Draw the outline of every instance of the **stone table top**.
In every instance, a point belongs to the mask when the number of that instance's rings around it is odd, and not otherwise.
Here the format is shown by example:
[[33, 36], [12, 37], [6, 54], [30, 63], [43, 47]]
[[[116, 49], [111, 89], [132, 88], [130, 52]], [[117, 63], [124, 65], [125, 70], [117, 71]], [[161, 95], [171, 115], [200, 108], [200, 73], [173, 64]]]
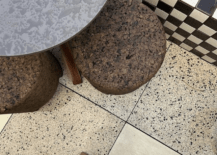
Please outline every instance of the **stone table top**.
[[42, 51], [47, 50], [66, 41], [83, 29], [84, 27], [88, 25], [99, 12], [105, 4], [107, 0], [0, 0], [0, 56], [13, 56], [24, 55]]

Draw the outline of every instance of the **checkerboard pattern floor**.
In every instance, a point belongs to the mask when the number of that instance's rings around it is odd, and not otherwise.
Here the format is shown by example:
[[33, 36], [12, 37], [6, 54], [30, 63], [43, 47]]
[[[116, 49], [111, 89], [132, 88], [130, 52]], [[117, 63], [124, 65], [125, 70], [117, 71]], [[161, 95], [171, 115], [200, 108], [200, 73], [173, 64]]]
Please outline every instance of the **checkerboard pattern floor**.
[[197, 7], [201, 0], [147, 0], [143, 0], [143, 4], [148, 6], [157, 14], [165, 29], [167, 39], [202, 58], [204, 60], [208, 62], [217, 66], [217, 10], [213, 10], [213, 14], [209, 14], [202, 10]]

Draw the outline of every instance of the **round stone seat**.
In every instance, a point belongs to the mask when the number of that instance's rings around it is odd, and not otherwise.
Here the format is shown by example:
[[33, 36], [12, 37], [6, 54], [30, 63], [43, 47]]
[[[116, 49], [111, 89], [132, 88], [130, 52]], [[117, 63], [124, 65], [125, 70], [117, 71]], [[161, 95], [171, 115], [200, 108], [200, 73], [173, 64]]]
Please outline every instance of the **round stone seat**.
[[59, 78], [63, 75], [62, 70], [59, 63], [53, 55], [49, 52], [42, 52], [44, 53], [39, 53], [28, 55], [23, 56], [7, 57], [0, 57], [0, 114], [14, 113], [31, 112], [36, 111], [50, 100], [54, 94], [57, 88], [59, 82]]
[[160, 21], [153, 11], [144, 5], [135, 0], [108, 0], [106, 5], [94, 21], [80, 33], [70, 40], [69, 43], [74, 59], [78, 69], [81, 73], [95, 88], [104, 93], [119, 95], [129, 93], [137, 89], [151, 79], [158, 71], [164, 59], [166, 51], [166, 41], [164, 29]]

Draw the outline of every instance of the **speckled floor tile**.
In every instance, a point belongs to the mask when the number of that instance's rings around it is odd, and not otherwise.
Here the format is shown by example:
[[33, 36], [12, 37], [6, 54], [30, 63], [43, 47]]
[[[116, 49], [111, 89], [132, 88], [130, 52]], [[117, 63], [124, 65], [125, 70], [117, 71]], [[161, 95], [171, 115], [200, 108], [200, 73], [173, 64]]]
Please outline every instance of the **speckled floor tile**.
[[[109, 111], [119, 117], [126, 121], [130, 114], [130, 113], [136, 104], [139, 98], [144, 90], [146, 86], [146, 84], [135, 91], [131, 93], [124, 95], [107, 95], [97, 90], [83, 77], [82, 76], [83, 83], [79, 85], [73, 85], [70, 79], [68, 78], [66, 68], [64, 62], [63, 62], [61, 53], [60, 48], [55, 48], [52, 52], [54, 56], [58, 59], [63, 69], [63, 74], [64, 74], [62, 78], [60, 78], [60, 83], [75, 91], [91, 100], [103, 108], [107, 109]], [[171, 42], [167, 40], [167, 48], [170, 46]]]
[[63, 77], [60, 78], [60, 83], [75, 91], [89, 99], [97, 104], [103, 108], [109, 111], [119, 117], [126, 121], [130, 114], [130, 113], [136, 104], [139, 98], [144, 90], [146, 86], [146, 84], [142, 86], [138, 89], [131, 93], [124, 95], [109, 95], [102, 93], [96, 89], [83, 77], [82, 76], [83, 83], [78, 85], [74, 85], [68, 77], [66, 67], [62, 60], [61, 50], [57, 48], [52, 52], [54, 55], [59, 61], [63, 69]]
[[176, 75], [180, 76], [185, 83], [194, 88], [201, 91], [210, 90], [216, 90], [217, 86], [217, 67], [208, 63], [195, 55], [181, 48], [177, 45], [172, 43], [167, 53], [167, 59], [165, 59], [165, 63], [164, 66], [167, 70], [168, 71], [173, 71], [169, 73], [173, 73], [171, 74]]
[[[128, 121], [128, 122], [172, 148], [185, 155], [217, 155], [217, 126], [216, 122], [217, 118], [217, 106], [216, 102], [217, 98], [217, 94], [216, 90], [212, 88], [209, 82], [206, 78], [213, 80], [212, 74], [216, 74], [215, 67], [201, 60], [196, 56], [173, 44], [169, 49], [163, 65], [155, 77], [150, 82]], [[204, 69], [203, 65], [206, 66]]]
[[33, 113], [14, 114], [7, 125], [2, 132], [0, 136], [0, 145], [1, 155], [6, 155], [10, 154], [15, 155], [49, 155], [53, 154], [62, 155], [79, 155], [79, 153], [83, 151], [88, 153], [91, 155], [107, 155], [117, 137], [124, 125], [124, 122], [113, 115], [109, 113], [71, 91], [63, 86], [59, 85], [57, 91], [52, 99], [38, 111]]
[[0, 115], [0, 134], [1, 132], [7, 123], [9, 119], [11, 116], [11, 114], [4, 114]]
[[121, 133], [111, 151], [109, 155], [179, 155], [178, 153], [167, 147], [159, 142], [148, 136], [144, 133], [135, 128], [130, 125], [126, 124], [123, 129]]

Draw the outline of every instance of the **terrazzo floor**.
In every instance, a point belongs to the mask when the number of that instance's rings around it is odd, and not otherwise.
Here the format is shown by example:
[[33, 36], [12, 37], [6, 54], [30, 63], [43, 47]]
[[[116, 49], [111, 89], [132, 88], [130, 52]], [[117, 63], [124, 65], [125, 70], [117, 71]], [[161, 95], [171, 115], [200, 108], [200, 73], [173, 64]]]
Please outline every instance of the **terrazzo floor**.
[[51, 100], [37, 112], [8, 115], [0, 115], [0, 155], [60, 155], [78, 155], [82, 152], [86, 152], [90, 155], [176, 155], [180, 154], [187, 155], [217, 155], [217, 106], [216, 102], [217, 98], [216, 92], [217, 80], [217, 68], [207, 63], [203, 60], [172, 43], [167, 42], [167, 53], [163, 65], [155, 76], [149, 82], [130, 94], [116, 96], [112, 95], [106, 95], [98, 91], [84, 78], [82, 84], [75, 86], [69, 79], [61, 56], [60, 49], [56, 48], [51, 51], [60, 62], [62, 66], [64, 74], [60, 79], [58, 88], [55, 94]]

